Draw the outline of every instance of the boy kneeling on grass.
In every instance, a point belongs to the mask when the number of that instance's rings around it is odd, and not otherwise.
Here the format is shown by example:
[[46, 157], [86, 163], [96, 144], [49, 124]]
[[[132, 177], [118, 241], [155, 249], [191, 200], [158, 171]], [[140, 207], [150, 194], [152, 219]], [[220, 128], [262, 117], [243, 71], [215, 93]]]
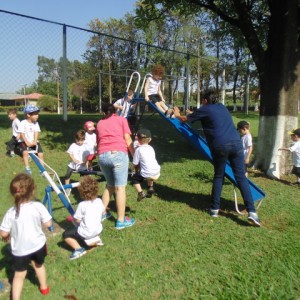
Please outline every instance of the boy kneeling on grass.
[[[102, 214], [104, 213], [105, 209], [101, 199], [98, 197], [98, 193], [99, 189], [97, 180], [89, 176], [83, 176], [80, 181], [80, 185], [78, 188], [81, 198], [85, 200], [80, 202], [73, 217], [73, 223], [79, 226], [67, 230], [63, 233], [63, 237], [65, 242], [74, 250], [70, 256], [70, 260], [76, 259], [82, 256], [87, 253], [86, 248], [90, 246], [99, 246], [104, 245], [98, 235], [103, 231], [102, 220]], [[95, 240], [93, 244], [89, 244], [91, 240]]]
[[[135, 174], [132, 175], [132, 183], [138, 193], [137, 201], [140, 201], [147, 197], [147, 198], [151, 198], [154, 191], [153, 187], [154, 181], [160, 177], [160, 166], [157, 161], [155, 156], [155, 152], [152, 146], [149, 145], [151, 138], [151, 132], [147, 129], [140, 129], [137, 133], [137, 139], [138, 143], [133, 157], [133, 164], [135, 168]], [[141, 187], [141, 183], [146, 179], [147, 183], [147, 194], [144, 193]]]

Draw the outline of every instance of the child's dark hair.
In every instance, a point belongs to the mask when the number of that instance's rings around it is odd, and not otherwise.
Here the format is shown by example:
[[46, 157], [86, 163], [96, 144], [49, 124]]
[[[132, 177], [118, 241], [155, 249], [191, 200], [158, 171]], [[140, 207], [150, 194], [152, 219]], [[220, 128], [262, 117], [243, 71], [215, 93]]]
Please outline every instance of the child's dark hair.
[[82, 199], [87, 200], [93, 200], [97, 198], [98, 196], [99, 189], [99, 185], [98, 181], [94, 178], [88, 175], [87, 176], [83, 176], [80, 180], [80, 184], [78, 188], [78, 190]]
[[165, 71], [163, 66], [159, 64], [155, 65], [154, 65], [152, 69], [152, 75], [154, 75], [163, 76], [164, 72]]
[[18, 110], [15, 108], [11, 108], [7, 110], [7, 114], [13, 114], [17, 115], [18, 114]]
[[16, 218], [18, 218], [21, 204], [28, 201], [33, 200], [35, 196], [36, 186], [35, 182], [31, 176], [24, 173], [20, 173], [13, 178], [10, 184], [10, 192], [13, 197], [14, 197], [16, 210]]
[[78, 130], [75, 134], [75, 141], [80, 141], [85, 140], [85, 131], [83, 130]]
[[237, 123], [237, 129], [240, 129], [238, 130], [243, 129], [249, 129], [250, 127], [250, 123], [249, 123], [246, 121], [241, 121]]
[[112, 116], [116, 111], [116, 110], [113, 104], [109, 103], [104, 103], [102, 106], [102, 112], [105, 114], [102, 119], [106, 119]]

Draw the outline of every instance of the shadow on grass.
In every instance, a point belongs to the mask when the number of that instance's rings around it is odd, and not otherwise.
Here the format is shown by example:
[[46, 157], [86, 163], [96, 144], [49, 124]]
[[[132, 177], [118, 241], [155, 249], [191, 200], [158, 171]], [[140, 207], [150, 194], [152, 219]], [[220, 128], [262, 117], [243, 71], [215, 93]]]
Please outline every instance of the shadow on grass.
[[[3, 246], [1, 250], [2, 258], [0, 261], [0, 269], [2, 270], [4, 269], [6, 274], [7, 280], [11, 286], [13, 284], [12, 283], [14, 275], [14, 271], [12, 267], [12, 256], [10, 248], [10, 246], [8, 243]], [[31, 283], [39, 288], [39, 282], [36, 276], [35, 270], [33, 268], [31, 264], [30, 264], [27, 271], [26, 279], [28, 279]], [[0, 298], [2, 298], [3, 294], [0, 294]], [[26, 284], [26, 282], [23, 283]], [[10, 297], [11, 299], [11, 294]]]
[[[211, 199], [210, 195], [206, 195], [199, 193], [190, 193], [185, 191], [181, 191], [173, 188], [161, 185], [157, 183], [155, 186], [155, 190], [160, 199], [164, 201], [171, 202], [178, 201], [176, 202], [184, 203], [188, 205], [192, 208], [198, 210], [205, 211], [209, 216], [209, 212], [211, 204]], [[242, 226], [252, 226], [246, 221], [240, 219], [235, 210], [234, 202], [226, 199], [221, 198], [221, 207], [219, 212], [219, 216], [222, 216], [230, 219]], [[240, 204], [240, 211], [245, 210], [245, 206]], [[231, 184], [226, 182], [225, 182], [225, 184]]]
[[2, 247], [1, 252], [3, 257], [0, 261], [0, 269], [2, 270], [4, 269], [9, 282], [11, 285], [14, 274], [14, 270], [13, 272], [11, 265], [12, 265], [12, 260], [10, 248], [10, 245], [7, 243]]

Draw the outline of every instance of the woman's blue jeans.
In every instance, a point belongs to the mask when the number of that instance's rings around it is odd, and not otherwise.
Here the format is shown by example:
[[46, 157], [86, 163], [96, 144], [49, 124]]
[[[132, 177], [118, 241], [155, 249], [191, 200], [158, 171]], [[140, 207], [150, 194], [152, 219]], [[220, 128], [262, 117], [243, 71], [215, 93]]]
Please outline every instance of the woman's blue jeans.
[[220, 208], [220, 200], [222, 189], [223, 183], [226, 164], [227, 159], [229, 161], [232, 169], [239, 189], [243, 198], [246, 208], [248, 212], [254, 212], [256, 211], [253, 200], [249, 185], [248, 180], [245, 174], [245, 167], [243, 150], [241, 141], [235, 141], [212, 149], [211, 151], [213, 159], [214, 170], [214, 174], [212, 190], [212, 206], [211, 208], [216, 210]]
[[128, 154], [124, 152], [120, 151], [109, 151], [99, 155], [99, 164], [102, 171], [104, 175], [108, 187], [118, 187], [127, 185], [128, 177], [128, 171], [129, 161]]

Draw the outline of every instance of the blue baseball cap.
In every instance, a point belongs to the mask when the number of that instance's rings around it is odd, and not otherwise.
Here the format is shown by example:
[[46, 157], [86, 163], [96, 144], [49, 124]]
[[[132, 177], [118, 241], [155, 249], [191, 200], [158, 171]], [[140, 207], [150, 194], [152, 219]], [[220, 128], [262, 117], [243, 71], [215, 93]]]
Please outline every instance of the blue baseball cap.
[[24, 109], [24, 113], [26, 114], [30, 114], [31, 113], [40, 111], [40, 108], [36, 106], [29, 104], [31, 105], [27, 105]]

